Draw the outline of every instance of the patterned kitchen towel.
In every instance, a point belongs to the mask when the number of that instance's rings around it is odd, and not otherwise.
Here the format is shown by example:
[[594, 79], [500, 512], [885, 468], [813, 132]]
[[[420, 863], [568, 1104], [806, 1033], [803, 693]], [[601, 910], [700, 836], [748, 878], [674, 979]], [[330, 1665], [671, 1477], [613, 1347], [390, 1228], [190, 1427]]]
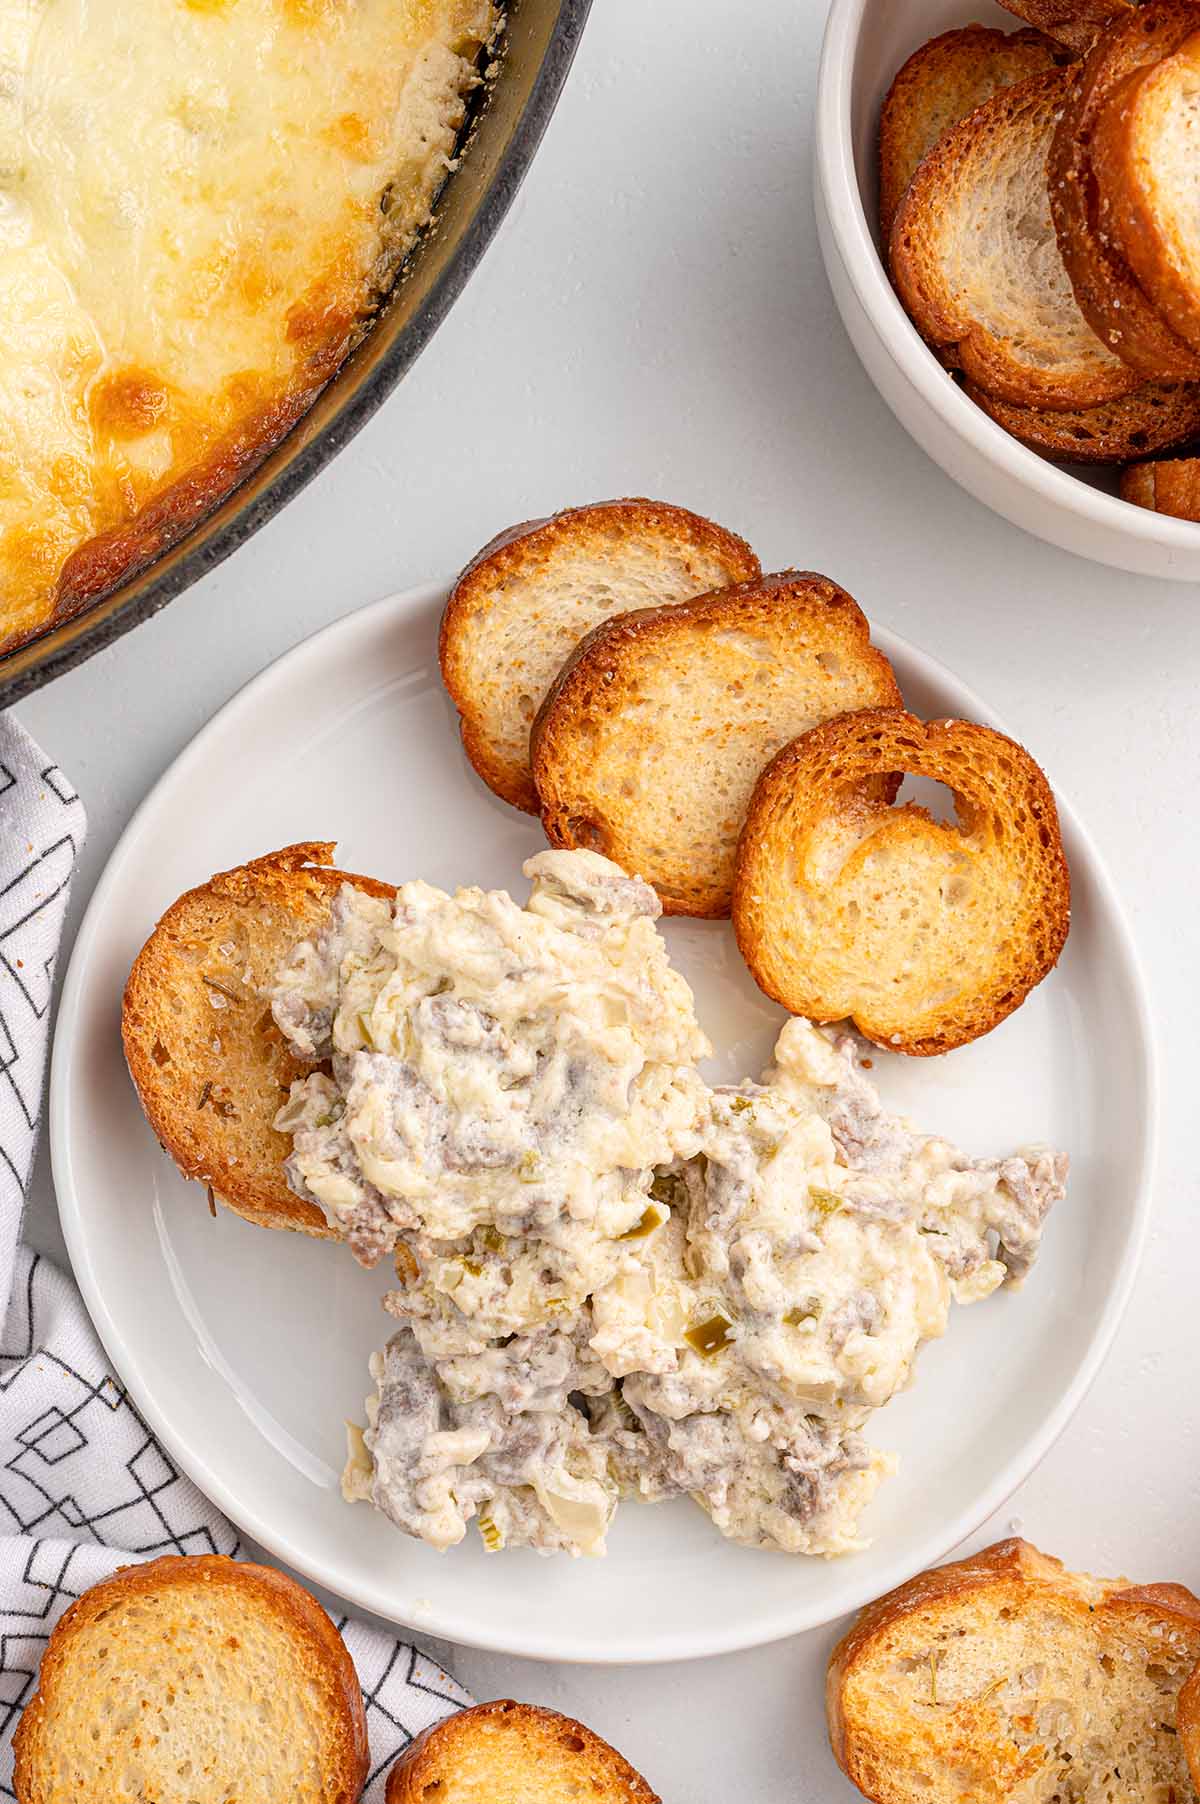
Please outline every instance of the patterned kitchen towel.
[[[166, 1457], [108, 1365], [74, 1285], [48, 1261], [20, 1244], [22, 1212], [40, 1124], [54, 968], [75, 862], [87, 828], [83, 806], [62, 774], [9, 715], [0, 717], [0, 1076], [0, 1296], [9, 1298], [0, 1344], [0, 1796], [11, 1797], [11, 1736], [22, 1707], [35, 1688], [38, 1665], [50, 1631], [66, 1607], [88, 1587], [122, 1565], [168, 1553], [242, 1553], [236, 1532]], [[396, 1754], [421, 1730], [472, 1700], [453, 1679], [412, 1646], [344, 1617], [336, 1619], [363, 1685], [371, 1752], [368, 1804], [383, 1800], [385, 1774]]]

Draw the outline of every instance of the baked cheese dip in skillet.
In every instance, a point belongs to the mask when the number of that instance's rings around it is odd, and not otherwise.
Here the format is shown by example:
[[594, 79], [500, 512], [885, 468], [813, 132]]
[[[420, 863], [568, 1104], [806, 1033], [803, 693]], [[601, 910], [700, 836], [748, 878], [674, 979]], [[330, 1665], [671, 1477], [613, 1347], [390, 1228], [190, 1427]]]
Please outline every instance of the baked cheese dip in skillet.
[[299, 419], [355, 342], [424, 223], [452, 160], [481, 51], [499, 23], [491, 0], [145, 0], [11, 0], [0, 12], [0, 650], [20, 643], [69, 614], [162, 550], [223, 497]]

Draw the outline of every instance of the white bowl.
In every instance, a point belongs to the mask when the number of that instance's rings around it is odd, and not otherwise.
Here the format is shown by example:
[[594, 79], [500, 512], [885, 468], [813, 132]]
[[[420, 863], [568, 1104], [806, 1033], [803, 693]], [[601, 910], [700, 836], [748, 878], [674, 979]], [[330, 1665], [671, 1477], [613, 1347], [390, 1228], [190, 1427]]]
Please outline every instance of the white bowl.
[[880, 258], [877, 229], [876, 141], [880, 105], [896, 72], [913, 50], [942, 31], [978, 20], [1013, 30], [1018, 22], [997, 6], [959, 0], [833, 0], [822, 54], [816, 121], [816, 210], [821, 247], [836, 305], [866, 371], [893, 412], [927, 454], [972, 495], [1006, 518], [1052, 544], [1102, 563], [1140, 574], [1191, 581], [1200, 579], [1200, 527], [1127, 504], [1116, 494], [1114, 474], [1057, 467], [1013, 439], [968, 399], [923, 343], [893, 292]]

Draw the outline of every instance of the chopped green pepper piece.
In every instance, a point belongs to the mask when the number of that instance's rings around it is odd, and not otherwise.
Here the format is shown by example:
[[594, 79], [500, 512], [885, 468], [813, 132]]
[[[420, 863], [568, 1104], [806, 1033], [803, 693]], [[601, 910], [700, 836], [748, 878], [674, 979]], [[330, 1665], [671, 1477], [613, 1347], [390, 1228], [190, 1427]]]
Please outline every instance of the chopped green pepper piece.
[[501, 1530], [489, 1513], [481, 1510], [478, 1521], [479, 1531], [484, 1544], [488, 1551], [499, 1551], [504, 1545], [504, 1537]]
[[682, 1207], [686, 1200], [686, 1186], [681, 1174], [661, 1171], [656, 1172], [650, 1186], [649, 1193], [652, 1198], [672, 1209]]
[[621, 1241], [631, 1241], [647, 1237], [662, 1224], [664, 1217], [652, 1203], [645, 1210], [638, 1223], [624, 1234], [617, 1238]]
[[732, 1344], [732, 1323], [722, 1315], [718, 1314], [687, 1330], [684, 1338], [697, 1352], [706, 1357], [711, 1357]]

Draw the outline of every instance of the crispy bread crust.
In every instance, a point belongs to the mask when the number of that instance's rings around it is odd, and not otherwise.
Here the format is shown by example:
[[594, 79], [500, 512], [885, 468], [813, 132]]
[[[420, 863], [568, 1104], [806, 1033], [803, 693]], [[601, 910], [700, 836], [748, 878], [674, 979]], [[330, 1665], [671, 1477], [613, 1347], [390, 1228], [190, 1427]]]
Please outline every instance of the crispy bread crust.
[[[894, 1795], [879, 1783], [886, 1770], [886, 1751], [871, 1745], [853, 1714], [853, 1702], [848, 1696], [857, 1666], [868, 1663], [875, 1651], [907, 1617], [935, 1616], [943, 1606], [990, 1592], [1018, 1597], [1034, 1590], [1050, 1593], [1066, 1609], [1097, 1620], [1106, 1612], [1149, 1609], [1200, 1637], [1200, 1600], [1184, 1587], [1173, 1584], [1132, 1585], [1125, 1579], [1096, 1579], [1067, 1571], [1063, 1563], [1019, 1539], [1007, 1539], [962, 1560], [923, 1572], [866, 1607], [833, 1651], [826, 1675], [826, 1715], [831, 1747], [839, 1766], [869, 1800]], [[1183, 1697], [1180, 1693], [1180, 1726], [1183, 1730]], [[1193, 1695], [1200, 1703], [1200, 1688]]]
[[1054, 66], [1065, 53], [1041, 33], [1033, 30], [1006, 32], [974, 24], [942, 33], [919, 48], [901, 68], [882, 106], [879, 143], [880, 181], [880, 219], [882, 242], [887, 245], [896, 213], [918, 165], [946, 130], [1000, 89]]
[[[666, 659], [682, 643], [682, 660], [707, 655], [706, 642], [725, 633], [753, 635], [757, 624], [789, 617], [797, 638], [828, 634], [828, 650], [841, 665], [853, 659], [865, 705], [900, 707], [903, 701], [889, 661], [870, 641], [870, 624], [850, 595], [820, 573], [790, 570], [669, 607], [634, 611], [603, 622], [584, 639], [564, 665], [536, 717], [531, 735], [531, 760], [547, 838], [554, 847], [598, 850], [658, 888], [665, 914], [724, 919], [730, 912], [732, 871], [706, 868], [690, 834], [686, 853], [646, 846], [640, 820], [646, 792], [623, 794], [618, 802], [606, 791], [603, 749], [581, 737], [581, 730], [608, 720], [621, 730], [625, 703], [655, 657]], [[643, 779], [659, 786], [672, 780], [666, 755]], [[729, 712], [736, 717], [740, 697], [730, 691]], [[707, 723], [705, 733], [717, 732], [723, 723]], [[669, 728], [661, 739], [666, 754]]]
[[220, 1587], [229, 1592], [232, 1628], [250, 1611], [261, 1611], [282, 1619], [295, 1644], [297, 1665], [324, 1691], [331, 1713], [331, 1740], [336, 1761], [327, 1781], [330, 1804], [355, 1804], [370, 1770], [367, 1731], [361, 1687], [350, 1655], [327, 1613], [305, 1589], [277, 1570], [216, 1555], [166, 1556], [144, 1564], [125, 1567], [86, 1591], [62, 1616], [51, 1634], [42, 1661], [36, 1690], [13, 1735], [14, 1789], [21, 1804], [42, 1804], [37, 1772], [41, 1740], [53, 1727], [56, 1692], [75, 1689], [81, 1681], [71, 1668], [76, 1635], [104, 1613], [112, 1613], [114, 1640], [120, 1636], [120, 1611], [149, 1594], [160, 1596], [168, 1590]]
[[[286, 1185], [282, 1165], [289, 1143], [263, 1120], [244, 1123], [234, 1088], [240, 1055], [256, 1065], [268, 1060], [282, 1096], [290, 1082], [308, 1069], [293, 1057], [274, 1026], [262, 1027], [266, 1002], [251, 993], [244, 1007], [232, 1006], [205, 1014], [205, 975], [184, 955], [201, 926], [208, 941], [219, 931], [212, 923], [272, 913], [297, 920], [294, 936], [278, 941], [279, 959], [307, 934], [344, 882], [386, 899], [395, 895], [394, 886], [332, 868], [333, 843], [311, 842], [292, 846], [218, 875], [179, 898], [165, 913], [135, 961], [124, 992], [121, 1034], [129, 1071], [151, 1128], [186, 1177], [204, 1183], [228, 1209], [259, 1226], [292, 1229], [320, 1238], [336, 1238], [318, 1207], [295, 1196]], [[161, 998], [167, 984], [184, 990], [196, 1004], [198, 1016], [222, 1040], [219, 1054], [195, 1039], [172, 1052], [161, 1037]], [[256, 1147], [248, 1160], [247, 1149], [255, 1143], [270, 1149], [270, 1160]]]
[[1119, 488], [1123, 499], [1132, 504], [1183, 520], [1200, 521], [1200, 458], [1182, 458], [1134, 464], [1124, 471]]
[[[894, 1051], [920, 1057], [939, 1054], [978, 1038], [1010, 1015], [1057, 963], [1070, 927], [1070, 885], [1053, 795], [1041, 770], [1023, 748], [992, 729], [959, 720], [924, 722], [900, 709], [874, 709], [840, 717], [801, 736], [781, 751], [758, 781], [739, 843], [733, 905], [734, 930], [740, 950], [760, 989], [790, 1012], [823, 1022], [850, 1017], [866, 1037]], [[814, 964], [816, 947], [835, 944], [829, 929], [841, 922], [837, 894], [847, 872], [856, 877], [863, 858], [875, 851], [877, 828], [889, 834], [900, 859], [932, 842], [952, 857], [968, 832], [978, 844], [981, 870], [1013, 864], [1021, 850], [1031, 862], [1030, 895], [1022, 898], [1018, 948], [990, 947], [991, 957], [979, 993], [930, 1004], [913, 1019], [887, 1017], [877, 981], [847, 1008], [824, 991]], [[937, 823], [913, 804], [897, 810], [866, 785], [897, 771], [938, 781], [953, 791], [961, 820], [958, 828]], [[821, 869], [813, 847], [821, 831], [832, 828], [844, 835], [836, 870]], [[853, 990], [853, 983], [838, 972], [837, 991]], [[964, 922], [959, 933], [974, 936], [974, 926]]]
[[1119, 465], [1188, 443], [1200, 433], [1200, 383], [1147, 384], [1130, 395], [1094, 408], [1066, 412], [1016, 407], [994, 399], [973, 384], [964, 385], [968, 396], [1010, 434], [1035, 451], [1065, 462], [1096, 465]]
[[1003, 337], [972, 315], [959, 285], [948, 280], [937, 253], [938, 234], [946, 216], [946, 197], [961, 184], [970, 183], [987, 156], [1013, 136], [1037, 155], [1071, 95], [1078, 73], [1064, 67], [1036, 75], [998, 93], [945, 134], [917, 171], [896, 217], [890, 243], [891, 272], [902, 301], [920, 333], [933, 347], [955, 346], [966, 377], [997, 398], [1016, 405], [1069, 410], [1097, 405], [1128, 393], [1139, 385], [1139, 377], [1089, 334], [1073, 366], [1047, 368], [1025, 345], [1023, 335]]
[[726, 561], [730, 582], [760, 574], [758, 558], [738, 535], [688, 510], [639, 496], [566, 509], [547, 520], [533, 521], [497, 536], [464, 568], [446, 604], [439, 635], [439, 659], [444, 684], [459, 714], [463, 748], [478, 776], [502, 799], [530, 814], [538, 813], [538, 801], [527, 759], [518, 768], [493, 741], [473, 687], [465, 649], [475, 618], [491, 609], [494, 597], [524, 572], [550, 562], [561, 548], [583, 537], [620, 533], [631, 538], [660, 536], [664, 529], [689, 538], [699, 550]]
[[1200, 1665], [1180, 1690], [1177, 1705], [1177, 1725], [1193, 1784], [1200, 1792]]
[[1135, 0], [998, 0], [1006, 10], [1036, 27], [1077, 53], [1086, 53], [1102, 30], [1111, 22], [1135, 11]]
[[1189, 0], [1152, 0], [1151, 4], [1120, 18], [1096, 43], [1081, 72], [1079, 83], [1065, 105], [1048, 160], [1051, 208], [1060, 250], [1081, 311], [1099, 337], [1130, 366], [1157, 381], [1200, 377], [1200, 354], [1173, 330], [1139, 282], [1114, 238], [1107, 193], [1095, 177], [1092, 142], [1099, 120], [1115, 90], [1133, 74], [1173, 53], [1192, 31], [1200, 27], [1200, 6]]
[[1200, 297], [1186, 259], [1178, 251], [1156, 205], [1155, 186], [1160, 178], [1151, 149], [1141, 141], [1141, 127], [1154, 108], [1166, 115], [1178, 101], [1178, 87], [1192, 84], [1200, 61], [1200, 7], [1189, 7], [1192, 28], [1169, 53], [1130, 73], [1113, 87], [1097, 115], [1093, 132], [1092, 159], [1096, 183], [1108, 202], [1106, 216], [1115, 243], [1148, 296], [1175, 332], [1200, 356]]
[[453, 1774], [459, 1748], [479, 1746], [501, 1729], [507, 1741], [512, 1731], [525, 1745], [522, 1750], [528, 1769], [511, 1790], [506, 1786], [496, 1794], [506, 1800], [519, 1796], [527, 1804], [535, 1804], [539, 1794], [536, 1771], [538, 1745], [556, 1744], [579, 1762], [579, 1791], [597, 1804], [661, 1804], [661, 1799], [623, 1757], [585, 1725], [547, 1708], [501, 1699], [468, 1708], [424, 1731], [403, 1751], [387, 1775], [386, 1804], [430, 1804], [435, 1795], [453, 1797]]

